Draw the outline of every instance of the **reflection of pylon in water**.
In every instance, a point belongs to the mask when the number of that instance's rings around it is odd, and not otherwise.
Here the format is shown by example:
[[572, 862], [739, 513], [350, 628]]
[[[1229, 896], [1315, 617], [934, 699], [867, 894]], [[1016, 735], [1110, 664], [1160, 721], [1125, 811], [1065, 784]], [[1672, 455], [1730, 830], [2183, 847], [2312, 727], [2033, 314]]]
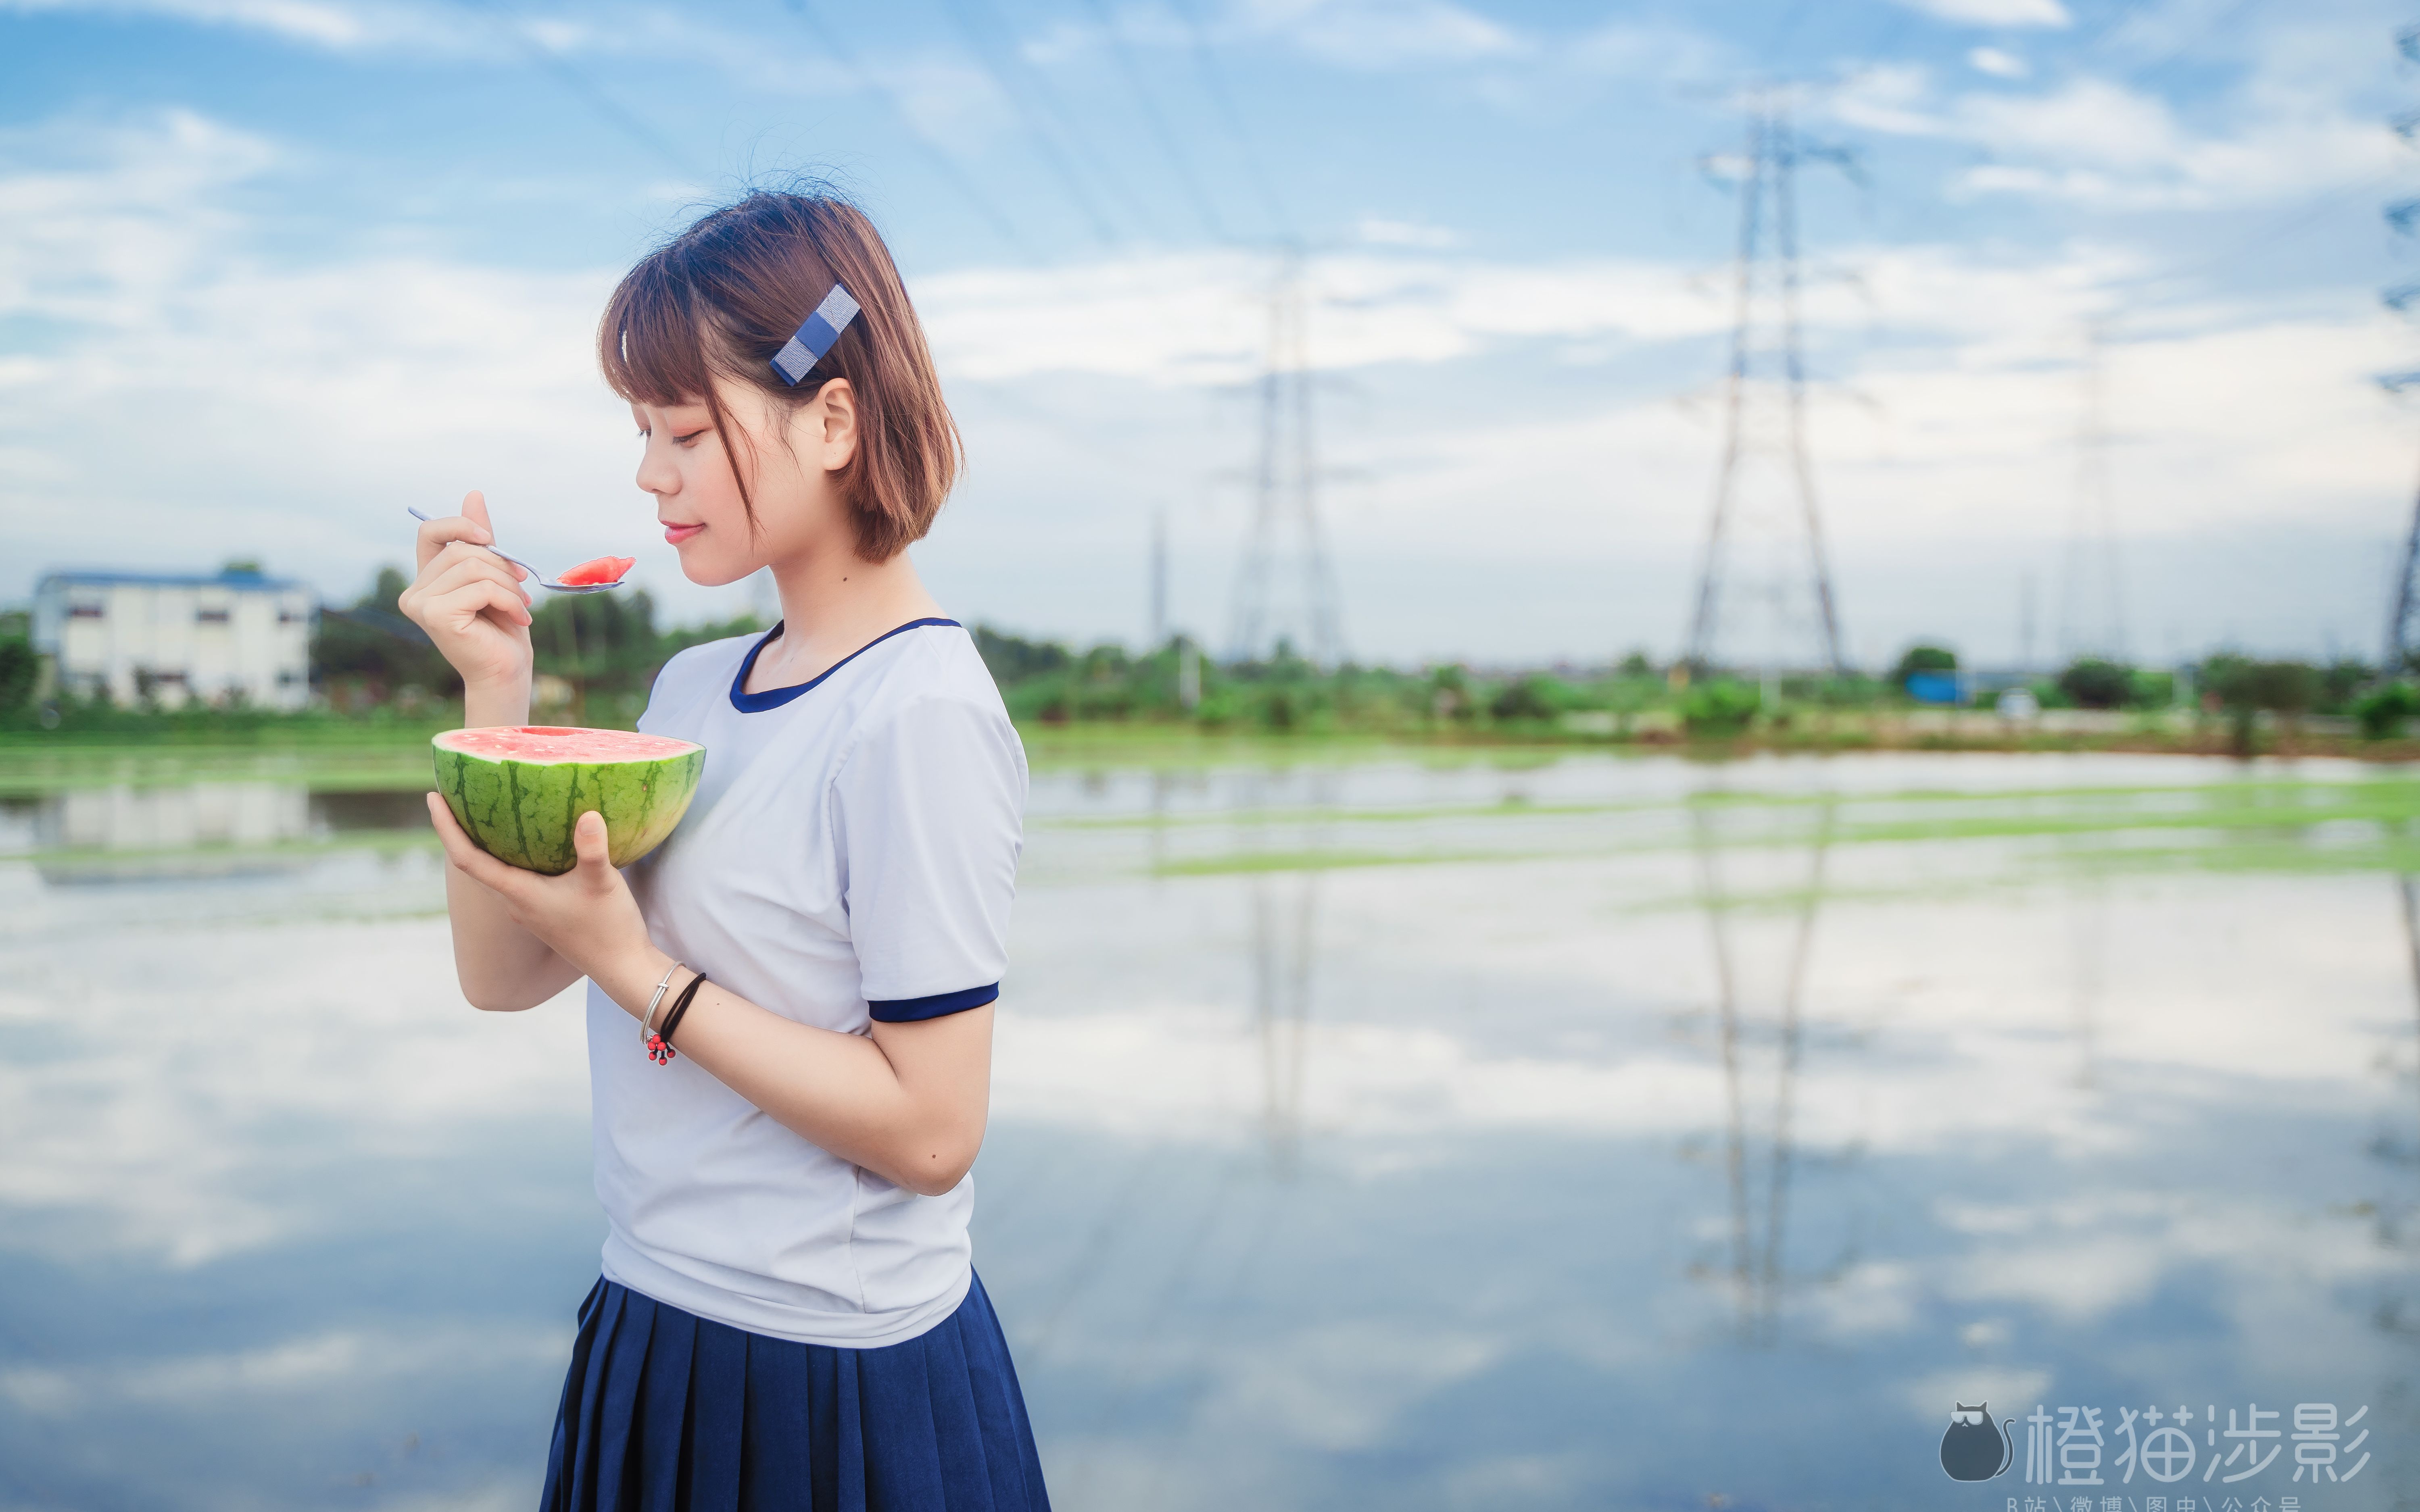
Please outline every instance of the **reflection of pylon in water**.
[[[2415, 1251], [2420, 1251], [2420, 1194], [2413, 1193], [2413, 1176], [2420, 1171], [2420, 1141], [2397, 1129], [2381, 1129], [2370, 1140], [2369, 1150], [2391, 1174], [2378, 1199], [2371, 1204], [2373, 1239], [2389, 1259], [2381, 1269], [2381, 1293], [2369, 1315], [2377, 1330], [2408, 1345], [2420, 1342], [2420, 1290], [2413, 1286]], [[2381, 1436], [2411, 1434], [2420, 1424], [2408, 1374], [2382, 1386], [2377, 1395], [2379, 1412], [2372, 1415]], [[2416, 1011], [2420, 1009], [2420, 879], [2405, 872], [2397, 877], [2405, 950]], [[2420, 1506], [2420, 1463], [2401, 1456], [2385, 1461], [2395, 1487], [2394, 1506]], [[2400, 1069], [2401, 1056], [2389, 1051], [2387, 1061]], [[2420, 1083], [2420, 1061], [2415, 1061], [2411, 1074]]]
[[1273, 1171], [1287, 1178], [1295, 1173], [1299, 1155], [1319, 873], [1310, 871], [1280, 876], [1256, 878], [1252, 899], [1254, 1024], [1260, 1050], [1263, 1086], [1263, 1128]]
[[[2420, 1010], [2420, 879], [2408, 872], [2397, 876], [2407, 955], [2413, 982], [2415, 1010]], [[2420, 1085], [2420, 1074], [2415, 1074], [2415, 1085]]]
[[[1684, 660], [1703, 670], [1723, 663], [1779, 670], [1814, 664], [1832, 673], [1842, 668], [1842, 648], [1807, 438], [1796, 173], [1810, 159], [1849, 164], [1843, 150], [1811, 143], [1793, 129], [1785, 92], [1770, 89], [1749, 105], [1747, 145], [1739, 168], [1740, 210], [1733, 272], [1734, 317], [1724, 398], [1725, 437]], [[1763, 635], [1751, 644], [1739, 608], [1766, 609]]]
[[[1767, 1346], [1776, 1341], [1779, 1305], [1791, 1279], [1785, 1265], [1789, 1196], [1795, 1165], [1794, 1097], [1801, 1058], [1804, 995], [1835, 812], [1831, 802], [1824, 803], [1809, 854], [1807, 874], [1794, 909], [1776, 1014], [1766, 1036], [1745, 1003], [1741, 953], [1730, 916], [1737, 906], [1725, 886], [1711, 810], [1694, 806], [1691, 818], [1715, 971], [1718, 1043], [1726, 1099], [1724, 1162], [1730, 1203], [1730, 1255], [1727, 1279], [1734, 1298], [1741, 1335], [1747, 1342]], [[1756, 1095], [1750, 1063], [1762, 1049], [1771, 1057], [1770, 1105], [1760, 1130], [1750, 1105]]]
[[2106, 886], [2097, 872], [2088, 872], [2077, 887], [2071, 912], [2071, 1023], [2078, 1057], [2074, 1085], [2089, 1091], [2097, 1086], [2098, 1032], [2106, 988], [2108, 944]]
[[1312, 374], [1308, 353], [1308, 305], [1305, 261], [1299, 247], [1283, 252], [1270, 294], [1268, 348], [1260, 385], [1260, 442], [1255, 472], [1252, 527], [1236, 583], [1233, 655], [1255, 660], [1284, 645], [1320, 666], [1334, 665], [1345, 654], [1335, 584], [1319, 512], [1319, 468], [1313, 420]]

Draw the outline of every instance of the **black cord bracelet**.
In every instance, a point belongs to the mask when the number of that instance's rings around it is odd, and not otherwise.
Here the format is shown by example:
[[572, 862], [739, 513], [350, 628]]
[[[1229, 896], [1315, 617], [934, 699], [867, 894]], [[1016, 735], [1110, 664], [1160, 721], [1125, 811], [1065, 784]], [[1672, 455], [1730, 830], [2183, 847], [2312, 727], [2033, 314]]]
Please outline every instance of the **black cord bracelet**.
[[672, 1058], [672, 1036], [700, 987], [706, 983], [707, 976], [700, 970], [682, 990], [657, 1034], [666, 1052], [665, 1060]]

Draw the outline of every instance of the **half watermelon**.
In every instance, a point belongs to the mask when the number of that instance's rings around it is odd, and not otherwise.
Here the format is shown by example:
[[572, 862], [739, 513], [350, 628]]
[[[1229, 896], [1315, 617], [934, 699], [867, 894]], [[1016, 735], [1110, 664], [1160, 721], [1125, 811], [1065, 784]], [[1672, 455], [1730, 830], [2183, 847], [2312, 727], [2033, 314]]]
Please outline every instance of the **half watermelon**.
[[569, 871], [577, 863], [572, 830], [581, 813], [595, 810], [605, 816], [612, 864], [625, 867], [656, 848], [676, 826], [694, 795], [706, 755], [704, 748], [690, 742], [626, 731], [551, 727], [494, 727], [451, 731], [433, 737], [436, 785], [458, 824], [482, 849], [511, 865], [553, 875]]

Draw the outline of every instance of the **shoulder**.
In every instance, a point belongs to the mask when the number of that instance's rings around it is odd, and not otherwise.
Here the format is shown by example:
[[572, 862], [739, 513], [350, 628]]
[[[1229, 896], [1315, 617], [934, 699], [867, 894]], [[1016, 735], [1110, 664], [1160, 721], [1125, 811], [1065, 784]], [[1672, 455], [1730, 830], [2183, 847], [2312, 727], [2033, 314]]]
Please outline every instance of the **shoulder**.
[[873, 746], [891, 748], [939, 741], [1008, 754], [1021, 770], [1023, 749], [998, 690], [969, 633], [960, 625], [943, 624], [922, 626], [894, 638], [899, 649], [883, 662], [855, 714], [849, 745], [852, 751]]

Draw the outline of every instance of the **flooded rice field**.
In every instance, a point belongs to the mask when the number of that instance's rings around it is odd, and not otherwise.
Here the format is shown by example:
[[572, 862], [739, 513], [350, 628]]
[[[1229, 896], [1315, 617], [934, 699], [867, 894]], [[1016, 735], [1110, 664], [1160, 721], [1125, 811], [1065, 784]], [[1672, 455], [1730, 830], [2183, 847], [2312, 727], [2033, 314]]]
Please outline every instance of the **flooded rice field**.
[[[2328, 1512], [2420, 1505], [2420, 779], [2397, 770], [2161, 758], [1877, 755], [1698, 764], [1675, 758], [1400, 756], [1337, 764], [1037, 772], [978, 1201], [976, 1263], [1008, 1327], [1060, 1508], [1893, 1508]], [[520, 1508], [533, 1505], [577, 1304], [595, 1277], [601, 1222], [589, 1191], [582, 1024], [572, 995], [525, 1015], [473, 1014], [453, 988], [438, 869], [407, 762], [328, 772], [235, 762], [201, 772], [96, 762], [0, 787], [0, 1508]]]

